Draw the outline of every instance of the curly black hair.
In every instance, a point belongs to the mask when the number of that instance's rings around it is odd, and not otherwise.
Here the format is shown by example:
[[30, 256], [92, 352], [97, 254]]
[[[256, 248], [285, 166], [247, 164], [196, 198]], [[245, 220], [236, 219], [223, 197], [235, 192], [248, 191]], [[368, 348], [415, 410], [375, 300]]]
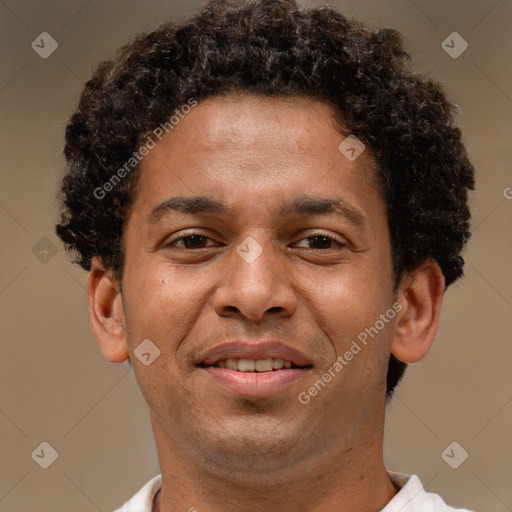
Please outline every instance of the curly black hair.
[[[212, 0], [189, 19], [164, 23], [154, 31], [143, 33], [121, 48], [113, 59], [102, 62], [84, 88], [79, 104], [66, 129], [65, 155], [68, 168], [62, 182], [60, 220], [55, 230], [67, 248], [76, 254], [75, 262], [90, 271], [92, 257], [96, 255], [121, 283], [124, 260], [122, 238], [124, 224], [135, 194], [138, 170], [134, 156], [148, 135], [190, 102], [235, 92], [241, 92], [269, 97], [304, 97], [318, 99], [331, 105], [342, 128], [364, 141], [378, 167], [378, 178], [387, 207], [395, 286], [404, 273], [431, 258], [441, 266], [447, 287], [463, 274], [464, 261], [460, 254], [470, 236], [469, 225], [468, 190], [474, 190], [474, 172], [461, 139], [461, 131], [455, 124], [456, 106], [448, 101], [441, 84], [412, 69], [400, 33], [393, 29], [376, 30], [347, 17], [329, 6], [299, 8], [294, 0]], [[387, 381], [387, 400], [391, 397], [407, 366], [391, 356]], [[122, 178], [110, 186], [112, 177], [124, 167]]]

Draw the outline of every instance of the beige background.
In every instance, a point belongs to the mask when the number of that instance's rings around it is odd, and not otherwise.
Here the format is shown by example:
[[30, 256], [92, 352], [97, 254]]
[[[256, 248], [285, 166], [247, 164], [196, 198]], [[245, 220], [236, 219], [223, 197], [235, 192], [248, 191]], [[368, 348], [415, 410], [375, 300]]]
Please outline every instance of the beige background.
[[[159, 470], [146, 408], [127, 364], [113, 365], [105, 363], [89, 331], [84, 271], [70, 264], [53, 233], [56, 211], [55, 194], [64, 163], [62, 155], [64, 127], [92, 67], [141, 30], [151, 29], [169, 17], [191, 13], [199, 3], [195, 1], [78, 0], [66, 1], [9, 0], [0, 2], [1, 46], [0, 97], [2, 126], [0, 204], [1, 253], [0, 280], [1, 335], [0, 452], [0, 510], [11, 512], [60, 512], [108, 510], [119, 506]], [[439, 335], [427, 359], [411, 367], [388, 412], [385, 453], [389, 469], [418, 473], [428, 491], [440, 493], [449, 503], [482, 511], [504, 512], [512, 510], [512, 389], [511, 354], [512, 303], [511, 246], [512, 202], [504, 196], [512, 185], [510, 138], [512, 106], [511, 54], [512, 0], [447, 1], [443, 0], [336, 0], [343, 11], [381, 27], [392, 26], [401, 30], [419, 68], [443, 82], [452, 100], [462, 107], [459, 120], [472, 161], [477, 169], [478, 190], [471, 197], [474, 235], [467, 251], [467, 277], [448, 291]], [[60, 44], [54, 54], [43, 60], [30, 46], [42, 31], [49, 32]], [[455, 30], [470, 43], [465, 53], [453, 60], [441, 47], [441, 42]], [[46, 470], [37, 466], [30, 453], [45, 440], [58, 452], [58, 459]], [[458, 469], [451, 469], [440, 456], [452, 441], [457, 441], [470, 455]]]

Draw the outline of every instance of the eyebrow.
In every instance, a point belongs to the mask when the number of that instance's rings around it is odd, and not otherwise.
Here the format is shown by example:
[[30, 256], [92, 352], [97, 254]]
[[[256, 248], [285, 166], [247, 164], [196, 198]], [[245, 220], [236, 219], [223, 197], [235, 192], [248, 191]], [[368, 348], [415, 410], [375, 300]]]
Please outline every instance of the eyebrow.
[[321, 198], [302, 194], [298, 196], [290, 203], [282, 203], [277, 213], [282, 216], [305, 215], [321, 215], [336, 214], [346, 219], [357, 226], [362, 226], [366, 221], [365, 216], [356, 208], [347, 203], [343, 198]]
[[[303, 194], [296, 197], [290, 202], [281, 202], [276, 211], [276, 217], [288, 217], [300, 215], [322, 215], [337, 214], [357, 226], [363, 226], [366, 222], [366, 218], [359, 210], [349, 204], [341, 198], [322, 198]], [[176, 196], [167, 199], [153, 209], [147, 219], [149, 223], [154, 223], [170, 212], [178, 212], [193, 215], [203, 213], [235, 216], [237, 211], [223, 202], [206, 196]]]

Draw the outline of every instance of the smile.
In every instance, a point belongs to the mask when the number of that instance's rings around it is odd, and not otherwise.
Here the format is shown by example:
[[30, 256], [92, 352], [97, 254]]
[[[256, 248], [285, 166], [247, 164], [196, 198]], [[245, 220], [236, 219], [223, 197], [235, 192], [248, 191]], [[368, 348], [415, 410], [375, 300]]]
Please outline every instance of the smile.
[[239, 359], [241, 360], [228, 359], [209, 366], [198, 366], [199, 370], [205, 373], [209, 380], [223, 391], [239, 397], [250, 398], [261, 398], [273, 396], [283, 392], [303, 378], [312, 367], [311, 365], [303, 367], [294, 366], [290, 361], [269, 359], [255, 360]]
[[221, 360], [211, 365], [205, 365], [205, 367], [213, 367], [226, 368], [242, 372], [269, 372], [277, 370], [295, 368], [304, 368], [305, 366], [296, 365], [290, 361], [281, 359], [276, 359], [269, 358], [265, 359], [252, 360], [248, 359], [229, 359]]
[[291, 344], [287, 344], [278, 340], [235, 340], [230, 342], [226, 342], [210, 349], [198, 356], [195, 366], [208, 380], [210, 386], [232, 395], [249, 398], [266, 397], [278, 394], [284, 391], [306, 375], [313, 367], [313, 361], [303, 352]]

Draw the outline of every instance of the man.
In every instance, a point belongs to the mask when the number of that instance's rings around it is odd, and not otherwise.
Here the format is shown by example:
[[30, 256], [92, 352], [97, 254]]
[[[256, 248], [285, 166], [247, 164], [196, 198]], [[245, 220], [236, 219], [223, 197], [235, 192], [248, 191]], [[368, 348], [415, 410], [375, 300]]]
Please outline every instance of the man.
[[66, 132], [68, 170], [62, 185], [62, 217], [56, 231], [88, 274], [91, 328], [106, 360], [116, 363], [129, 360], [150, 412], [161, 472], [119, 510], [125, 512], [338, 511], [454, 511], [438, 496], [424, 491], [418, 477], [386, 471], [382, 453], [385, 406], [408, 364], [423, 359], [435, 339], [445, 289], [463, 274], [461, 251], [469, 237], [467, 194], [474, 186], [473, 170], [452, 117], [452, 108], [439, 85], [410, 71], [399, 34], [393, 30], [373, 31], [326, 6], [300, 11], [293, 0], [213, 1], [193, 17], [180, 23], [168, 23], [126, 45], [112, 61], [102, 63], [87, 84]]

